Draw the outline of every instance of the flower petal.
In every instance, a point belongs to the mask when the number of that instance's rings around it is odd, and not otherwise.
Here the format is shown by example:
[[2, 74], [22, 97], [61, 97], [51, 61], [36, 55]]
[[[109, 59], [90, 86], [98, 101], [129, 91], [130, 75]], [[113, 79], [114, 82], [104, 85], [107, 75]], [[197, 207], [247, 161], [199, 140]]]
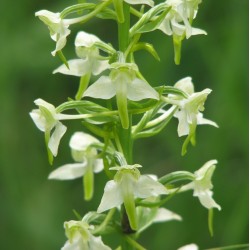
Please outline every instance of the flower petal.
[[173, 220], [177, 220], [181, 221], [182, 219], [183, 218], [179, 215], [167, 209], [163, 208], [159, 208], [153, 222], [163, 222]]
[[110, 78], [106, 76], [102, 76], [86, 90], [83, 96], [87, 96], [95, 98], [105, 99], [109, 99], [115, 96], [116, 92], [115, 87]]
[[139, 4], [146, 4], [152, 7], [154, 6], [154, 1], [150, 0], [123, 0], [126, 2], [132, 5]]
[[193, 94], [194, 92], [194, 86], [192, 82], [192, 78], [190, 77], [187, 77], [183, 78], [176, 83], [175, 83], [174, 87], [175, 87], [185, 92], [189, 95]]
[[195, 192], [194, 192], [193, 196], [197, 196], [199, 199], [199, 200], [203, 206], [207, 208], [207, 209], [216, 208], [219, 210], [221, 210], [220, 204], [219, 206], [212, 197], [213, 193], [211, 190], [207, 190], [207, 191], [201, 193]]
[[198, 246], [195, 244], [187, 244], [189, 245], [181, 246], [183, 247], [176, 249], [179, 250], [198, 250]]
[[103, 164], [103, 160], [101, 159], [96, 159], [94, 163], [94, 168], [93, 169], [94, 173], [98, 173], [102, 171], [104, 167]]
[[151, 86], [141, 79], [135, 78], [130, 85], [129, 83], [128, 85], [127, 94], [127, 98], [133, 101], [138, 101], [144, 99], [150, 98], [158, 100], [159, 99], [159, 95]]
[[75, 46], [78, 47], [90, 47], [94, 45], [94, 43], [100, 41], [100, 39], [96, 36], [83, 31], [79, 31], [81, 32], [78, 32], [75, 40]]
[[99, 237], [95, 237], [91, 235], [90, 237], [89, 244], [89, 250], [111, 250], [111, 248], [106, 245], [105, 246], [100, 236]]
[[70, 180], [75, 179], [81, 177], [85, 174], [86, 170], [86, 164], [82, 163], [74, 163], [72, 164], [66, 164], [58, 168], [52, 172], [50, 174], [48, 178], [49, 179], [66, 180]]
[[79, 76], [79, 77], [84, 75], [90, 72], [91, 72], [90, 66], [88, 60], [76, 59], [71, 59], [73, 60], [69, 60], [68, 63], [69, 68], [65, 67], [67, 66], [63, 64], [53, 71], [53, 74], [58, 73], [60, 73], [68, 75]]
[[123, 203], [123, 199], [121, 193], [121, 191], [119, 185], [114, 181], [112, 180], [107, 182], [105, 187], [104, 189], [104, 193], [99, 206], [97, 210], [98, 213], [101, 213], [114, 207], [118, 207], [119, 206]]
[[98, 75], [99, 74], [110, 67], [109, 62], [108, 64], [108, 60], [101, 60], [95, 59], [94, 64], [93, 62], [92, 70], [91, 70], [94, 75]]
[[48, 146], [54, 156], [56, 156], [58, 152], [58, 149], [60, 141], [62, 137], [65, 133], [67, 129], [61, 122], [57, 122], [54, 132], [52, 134], [48, 143]]
[[218, 124], [210, 120], [203, 118], [203, 114], [199, 112], [197, 115], [197, 124], [200, 125], [211, 125], [218, 128], [220, 126], [216, 125]]
[[69, 143], [70, 148], [74, 150], [81, 151], [85, 151], [87, 147], [91, 145], [93, 143], [98, 143], [99, 141], [94, 137], [86, 133], [82, 132], [75, 132], [72, 136]]
[[142, 198], [146, 198], [152, 196], [157, 196], [163, 194], [168, 194], [168, 192], [166, 188], [160, 183], [145, 175], [141, 175], [139, 179], [136, 184], [134, 192], [136, 197]]
[[178, 118], [179, 122], [178, 121], [178, 126], [177, 130], [179, 138], [180, 137], [186, 135], [188, 135], [190, 130], [188, 120], [187, 122], [188, 117], [187, 119], [187, 112], [186, 114], [185, 110], [178, 110], [174, 115], [174, 117]]
[[45, 132], [47, 126], [45, 117], [44, 117], [39, 109], [34, 109], [36, 110], [31, 110], [33, 111], [29, 113], [33, 121], [39, 130]]

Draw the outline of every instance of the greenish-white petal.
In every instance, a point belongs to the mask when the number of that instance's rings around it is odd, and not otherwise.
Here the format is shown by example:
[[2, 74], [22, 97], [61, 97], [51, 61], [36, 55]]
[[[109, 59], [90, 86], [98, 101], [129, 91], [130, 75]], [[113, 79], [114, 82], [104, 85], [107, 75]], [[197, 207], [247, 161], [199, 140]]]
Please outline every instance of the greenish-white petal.
[[140, 4], [144, 4], [148, 5], [152, 7], [154, 6], [154, 1], [152, 0], [123, 0], [126, 2], [132, 5]]
[[190, 77], [187, 77], [183, 78], [177, 82], [175, 82], [177, 83], [173, 86], [183, 91], [189, 95], [193, 94], [194, 92], [194, 86], [192, 82], [192, 78]]
[[82, 132], [75, 132], [72, 136], [70, 140], [69, 145], [72, 150], [85, 151], [87, 147], [94, 143], [98, 143], [99, 141], [94, 137], [86, 133]]
[[135, 196], [141, 198], [146, 198], [152, 196], [156, 196], [166, 194], [168, 194], [168, 192], [165, 186], [164, 186], [160, 183], [154, 180], [150, 177], [145, 175], [141, 175], [139, 179], [136, 184], [134, 191]]
[[159, 208], [155, 217], [153, 221], [153, 222], [157, 223], [155, 222], [164, 222], [172, 220], [176, 220], [181, 221], [182, 219], [183, 218], [179, 215], [165, 208]]
[[57, 122], [54, 132], [52, 134], [48, 143], [48, 146], [53, 155], [55, 156], [57, 155], [58, 151], [59, 144], [61, 139], [65, 133], [67, 129], [61, 122]]
[[83, 96], [87, 96], [95, 98], [105, 99], [109, 99], [116, 95], [116, 91], [115, 87], [110, 78], [106, 76], [102, 76], [86, 90]]
[[98, 75], [102, 72], [110, 67], [109, 62], [108, 64], [108, 60], [101, 60], [95, 59], [94, 63], [93, 63], [91, 71], [92, 71], [92, 74], [97, 75]]
[[[111, 248], [106, 245], [105, 246], [100, 236], [99, 237], [95, 237], [91, 235], [90, 237], [89, 244], [89, 250], [111, 250]], [[82, 248], [81, 250], [83, 250]]]
[[75, 179], [81, 177], [85, 174], [87, 164], [85, 163], [75, 163], [71, 164], [66, 164], [58, 168], [52, 172], [50, 174], [48, 178], [49, 179], [66, 180], [70, 180]]
[[189, 244], [181, 247], [176, 250], [198, 250], [198, 246], [197, 245], [192, 243], [193, 244]]
[[103, 197], [102, 196], [101, 202], [97, 210], [98, 213], [101, 213], [112, 208], [120, 206], [123, 202], [123, 199], [119, 185], [114, 181], [112, 180], [107, 182], [105, 187]]
[[179, 138], [180, 137], [186, 135], [188, 135], [190, 130], [189, 127], [188, 119], [187, 116], [187, 112], [186, 114], [185, 110], [178, 110], [174, 115], [174, 117], [178, 118], [179, 122], [178, 121], [178, 126], [177, 130]]
[[79, 31], [81, 32], [78, 32], [75, 40], [75, 46], [78, 47], [91, 47], [97, 42], [101, 40], [96, 36], [83, 31]]
[[34, 102], [36, 105], [40, 107], [40, 106], [45, 108], [51, 112], [52, 114], [55, 113], [55, 107], [51, 104], [45, 101], [44, 100], [39, 98], [40, 99], [36, 99]]
[[96, 159], [94, 163], [93, 171], [96, 173], [98, 173], [102, 171], [104, 167], [103, 164], [103, 160], [101, 159]]
[[212, 199], [213, 192], [209, 190], [205, 190], [207, 191], [199, 192], [195, 192], [194, 190], [194, 196], [198, 197], [198, 198], [202, 205], [208, 209], [215, 208], [219, 209], [217, 210], [221, 210], [221, 209], [220, 205], [217, 204], [213, 198]]
[[137, 101], [149, 98], [150, 99], [154, 99], [158, 100], [159, 99], [159, 95], [149, 84], [142, 80], [140, 79], [136, 78], [130, 83], [128, 83], [127, 94], [127, 98], [133, 101]]
[[91, 71], [90, 66], [88, 60], [76, 59], [71, 59], [73, 60], [69, 60], [68, 63], [69, 68], [64, 64], [59, 67], [53, 71], [53, 75], [55, 73], [61, 73], [67, 75], [79, 76], [79, 77], [89, 73]]
[[31, 110], [33, 111], [29, 113], [33, 121], [39, 130], [43, 131], [44, 133], [47, 127], [47, 125], [45, 117], [44, 117], [39, 109], [34, 109], [36, 110]]
[[203, 118], [203, 114], [199, 112], [197, 116], [197, 124], [200, 125], [210, 125], [218, 128], [219, 126], [214, 122], [210, 120]]

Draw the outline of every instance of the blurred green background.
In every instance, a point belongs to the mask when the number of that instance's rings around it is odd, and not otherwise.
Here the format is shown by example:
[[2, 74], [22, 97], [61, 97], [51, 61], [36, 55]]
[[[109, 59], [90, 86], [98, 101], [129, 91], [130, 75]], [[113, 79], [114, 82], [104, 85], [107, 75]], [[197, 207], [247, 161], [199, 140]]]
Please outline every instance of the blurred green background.
[[[157, 62], [147, 54], [143, 52], [138, 53], [137, 58], [142, 71], [147, 79], [155, 84], [173, 84], [178, 80], [186, 76], [192, 76], [197, 92], [207, 87], [213, 90], [206, 103], [205, 117], [216, 121], [221, 128], [215, 129], [209, 126], [199, 126], [197, 133], [197, 147], [189, 147], [189, 153], [184, 157], [179, 156], [183, 139], [178, 139], [176, 130], [177, 120], [173, 121], [163, 133], [151, 139], [144, 139], [135, 144], [136, 161], [144, 166], [144, 173], [156, 172], [160, 175], [175, 170], [186, 170], [193, 171], [199, 168], [209, 159], [217, 159], [219, 163], [213, 178], [215, 199], [222, 207], [222, 212], [215, 211], [214, 230], [215, 236], [210, 238], [207, 227], [207, 212], [189, 192], [178, 196], [167, 203], [166, 207], [182, 215], [183, 222], [172, 222], [155, 225], [144, 233], [140, 241], [150, 250], [174, 250], [183, 245], [193, 242], [197, 243], [201, 249], [248, 242], [248, 0], [234, 0], [208, 1], [204, 0], [193, 26], [207, 30], [209, 36], [198, 36], [184, 41], [181, 66], [175, 66], [173, 62], [173, 51], [171, 39], [166, 37], [159, 31], [143, 36], [143, 40], [153, 43], [162, 60]], [[4, 250], [49, 250], [60, 249], [66, 240], [63, 227], [63, 222], [74, 218], [72, 208], [83, 214], [87, 211], [96, 209], [102, 194], [105, 181], [99, 174], [96, 178], [96, 199], [89, 203], [83, 202], [81, 180], [65, 182], [48, 181], [47, 177], [52, 168], [48, 165], [42, 133], [35, 127], [29, 116], [29, 112], [35, 107], [33, 101], [39, 97], [56, 105], [73, 96], [76, 90], [78, 79], [74, 77], [50, 74], [60, 63], [59, 58], [53, 58], [50, 54], [55, 45], [49, 37], [47, 28], [34, 16], [35, 11], [46, 9], [57, 12], [75, 1], [39, 1], [23, 0], [12, 2], [2, 1], [0, 12], [2, 19], [0, 26], [0, 53], [1, 57], [0, 82], [1, 115], [0, 130], [0, 248]], [[115, 42], [116, 27], [113, 22], [107, 21], [102, 25], [100, 20], [94, 20], [83, 26], [84, 31], [93, 32], [107, 42]], [[81, 128], [76, 121], [63, 139], [59, 155], [55, 162], [55, 166], [72, 161], [68, 146], [68, 140], [73, 132]], [[65, 51], [68, 58], [75, 58], [74, 52], [69, 44], [74, 42], [76, 31], [74, 26]]]

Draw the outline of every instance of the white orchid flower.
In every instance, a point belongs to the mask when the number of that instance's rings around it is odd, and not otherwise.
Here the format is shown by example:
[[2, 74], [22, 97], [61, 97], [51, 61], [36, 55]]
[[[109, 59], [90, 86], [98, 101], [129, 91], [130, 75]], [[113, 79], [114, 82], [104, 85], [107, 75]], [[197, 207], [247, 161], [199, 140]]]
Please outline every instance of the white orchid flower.
[[188, 184], [185, 185], [181, 187], [179, 191], [181, 192], [189, 190], [193, 190], [193, 196], [198, 198], [201, 204], [208, 209], [216, 208], [221, 211], [221, 207], [215, 202], [213, 198], [212, 199], [213, 194], [212, 190], [213, 186], [211, 181], [213, 173], [216, 167], [217, 161], [218, 160], [211, 160], [207, 162], [200, 168], [200, 169], [194, 172], [194, 180]]
[[174, 117], [178, 118], [179, 122], [178, 127], [178, 134], [180, 137], [185, 135], [189, 135], [195, 132], [191, 130], [197, 126], [195, 125], [201, 125], [205, 124], [217, 127], [219, 126], [216, 123], [210, 120], [203, 118], [201, 111], [204, 111], [204, 104], [206, 100], [208, 95], [211, 93], [212, 89], [206, 89], [200, 92], [194, 92], [194, 88], [191, 77], [186, 77], [177, 82], [174, 86], [185, 92], [189, 97], [181, 99], [178, 106], [179, 108], [175, 114]]
[[176, 250], [198, 250], [198, 246], [196, 244], [192, 243], [193, 244], [189, 244], [181, 247]]
[[77, 132], [73, 134], [70, 140], [69, 147], [70, 145], [73, 159], [78, 163], [73, 163], [64, 165], [58, 168], [49, 175], [48, 179], [66, 180], [70, 180], [75, 179], [80, 177], [84, 177], [84, 186], [85, 200], [90, 200], [93, 195], [94, 177], [94, 173], [97, 173], [103, 170], [103, 163], [101, 159], [96, 159], [97, 151], [93, 147], [89, 147], [94, 143], [98, 143], [99, 141], [91, 135], [81, 132]]
[[154, 99], [159, 99], [158, 94], [147, 82], [143, 80], [136, 77], [136, 71], [138, 71], [136, 64], [132, 63], [112, 63], [111, 66], [111, 72], [109, 76], [102, 76], [85, 91], [84, 96], [103, 99], [109, 99], [116, 96], [118, 110], [120, 116], [121, 122], [124, 128], [128, 128], [129, 124], [128, 114], [127, 107], [127, 99], [134, 101], [138, 101], [149, 98]]
[[217, 164], [217, 160], [211, 160], [207, 162], [201, 167], [201, 168], [194, 173], [195, 177], [195, 179], [191, 184], [192, 188], [194, 191], [193, 196], [198, 197], [202, 205], [208, 209], [215, 208], [216, 208], [221, 211], [221, 207], [216, 203], [212, 197], [213, 193], [211, 190], [213, 187], [211, 180], [214, 171], [216, 167], [215, 165]]
[[61, 249], [62, 250], [111, 250], [111, 248], [104, 244], [101, 238], [102, 237], [96, 237], [91, 234], [91, 229], [93, 229], [93, 226], [89, 225], [84, 221], [74, 221], [72, 220], [64, 223], [64, 227], [66, 232], [66, 235], [68, 239], [65, 244]]
[[56, 46], [55, 50], [50, 53], [54, 56], [55, 56], [57, 52], [63, 49], [63, 48], [66, 44], [66, 37], [70, 34], [70, 30], [68, 28], [71, 23], [68, 19], [63, 19], [60, 17], [60, 13], [54, 13], [46, 10], [42, 10], [35, 13], [35, 15], [39, 17], [39, 19], [47, 25], [50, 31], [50, 35], [52, 39], [56, 42]]
[[[54, 156], [56, 156], [58, 152], [58, 148], [60, 141], [62, 137], [65, 133], [67, 128], [60, 121], [61, 115], [57, 113], [55, 107], [51, 104], [41, 99], [34, 100], [35, 104], [40, 108], [31, 111], [30, 114], [31, 117], [38, 129], [44, 132], [45, 132], [45, 136], [48, 148]], [[53, 132], [51, 131], [54, 130]]]
[[127, 213], [131, 228], [136, 230], [138, 226], [136, 215], [135, 203], [134, 198], [147, 198], [153, 196], [157, 196], [168, 193], [167, 189], [161, 184], [150, 177], [146, 175], [140, 175], [138, 168], [142, 166], [137, 164], [135, 165], [130, 165], [119, 167], [114, 167], [110, 170], [117, 170], [114, 180], [108, 181], [105, 187], [103, 196], [100, 204], [97, 210], [98, 213], [101, 213], [112, 208], [117, 207], [124, 203], [125, 208]]
[[55, 70], [54, 69], [53, 73], [60, 73], [68, 75], [78, 76], [80, 77], [88, 74], [92, 74], [97, 75], [108, 68], [109, 67], [108, 60], [102, 60], [100, 59], [99, 50], [95, 45], [96, 42], [100, 42], [101, 40], [97, 37], [95, 35], [89, 34], [83, 31], [77, 33], [77, 35], [75, 41], [76, 53], [80, 59], [73, 59], [68, 61], [68, 67], [64, 64], [59, 67]]

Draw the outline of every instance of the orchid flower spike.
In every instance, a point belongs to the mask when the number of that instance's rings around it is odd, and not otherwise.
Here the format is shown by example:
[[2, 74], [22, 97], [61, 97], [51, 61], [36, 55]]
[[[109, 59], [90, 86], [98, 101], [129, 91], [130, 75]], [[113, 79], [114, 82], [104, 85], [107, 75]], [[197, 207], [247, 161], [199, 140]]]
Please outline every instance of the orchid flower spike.
[[48, 153], [51, 152], [53, 156], [57, 156], [59, 144], [62, 137], [65, 133], [67, 128], [60, 121], [61, 116], [56, 111], [55, 107], [51, 104], [41, 99], [38, 99], [34, 101], [37, 106], [40, 108], [31, 111], [30, 114], [31, 117], [38, 129], [45, 133], [45, 139], [48, 150]]
[[39, 19], [47, 25], [50, 32], [50, 35], [52, 39], [56, 42], [56, 46], [55, 50], [50, 53], [54, 56], [55, 56], [57, 52], [62, 50], [66, 44], [66, 37], [70, 34], [70, 30], [68, 28], [70, 24], [70, 21], [66, 19], [61, 19], [60, 14], [61, 13], [55, 13], [45, 10], [41, 10], [35, 13], [35, 15], [39, 17]]
[[129, 165], [118, 167], [109, 168], [112, 170], [117, 170], [114, 180], [108, 181], [104, 189], [104, 193], [99, 206], [97, 210], [98, 214], [115, 207], [118, 207], [122, 204], [124, 204], [126, 212], [127, 213], [130, 225], [133, 230], [136, 230], [138, 226], [138, 220], [137, 222], [135, 203], [135, 198], [147, 198], [153, 196], [157, 196], [168, 193], [167, 189], [161, 184], [147, 175], [141, 175], [139, 170], [138, 170], [141, 166], [137, 164], [135, 165]]
[[[188, 135], [188, 136], [183, 146], [183, 154], [185, 154], [187, 145], [191, 139], [191, 144], [195, 144], [195, 136], [196, 126], [205, 124], [214, 126], [215, 127], [219, 127], [216, 123], [210, 120], [203, 118], [203, 114], [200, 112], [204, 111], [204, 104], [206, 100], [208, 95], [211, 93], [212, 89], [205, 89], [200, 92], [194, 92], [194, 88], [191, 77], [186, 77], [177, 82], [174, 86], [178, 88], [186, 93], [188, 97], [177, 100], [178, 104], [178, 109], [174, 115], [179, 121], [178, 128], [178, 133], [179, 137], [183, 136]], [[174, 99], [173, 95], [169, 95], [169, 99], [170, 98]]]
[[138, 101], [149, 98], [154, 99], [159, 99], [158, 94], [147, 82], [143, 80], [136, 77], [136, 73], [138, 70], [137, 65], [133, 63], [118, 62], [111, 64], [111, 72], [109, 76], [102, 76], [85, 91], [84, 97], [90, 96], [89, 97], [104, 99], [109, 99], [116, 96], [117, 105], [121, 121], [123, 128], [127, 129], [129, 126], [129, 122], [127, 106], [127, 99], [134, 101]]
[[83, 220], [81, 221], [76, 221], [70, 220], [72, 221], [65, 222], [64, 225], [66, 235], [68, 239], [65, 244], [61, 249], [62, 250], [77, 250], [75, 249], [82, 250], [111, 250], [111, 248], [104, 244], [100, 236], [96, 237], [91, 234], [91, 230], [94, 228]]
[[68, 75], [78, 76], [80, 77], [89, 74], [98, 75], [109, 67], [108, 60], [104, 60], [100, 59], [99, 50], [95, 45], [96, 42], [102, 42], [99, 38], [94, 35], [82, 31], [77, 34], [75, 41], [76, 53], [80, 59], [73, 59], [68, 61], [68, 67], [64, 64], [59, 67], [52, 72], [55, 73], [60, 73]]
[[103, 170], [103, 164], [102, 160], [97, 158], [97, 150], [90, 146], [94, 143], [98, 143], [99, 141], [91, 135], [81, 132], [75, 132], [71, 138], [69, 145], [71, 149], [73, 159], [78, 163], [73, 163], [64, 165], [58, 168], [49, 175], [48, 179], [66, 180], [70, 180], [82, 177], [84, 178], [84, 188], [85, 200], [89, 200], [93, 197], [94, 183], [94, 173], [97, 173]]

